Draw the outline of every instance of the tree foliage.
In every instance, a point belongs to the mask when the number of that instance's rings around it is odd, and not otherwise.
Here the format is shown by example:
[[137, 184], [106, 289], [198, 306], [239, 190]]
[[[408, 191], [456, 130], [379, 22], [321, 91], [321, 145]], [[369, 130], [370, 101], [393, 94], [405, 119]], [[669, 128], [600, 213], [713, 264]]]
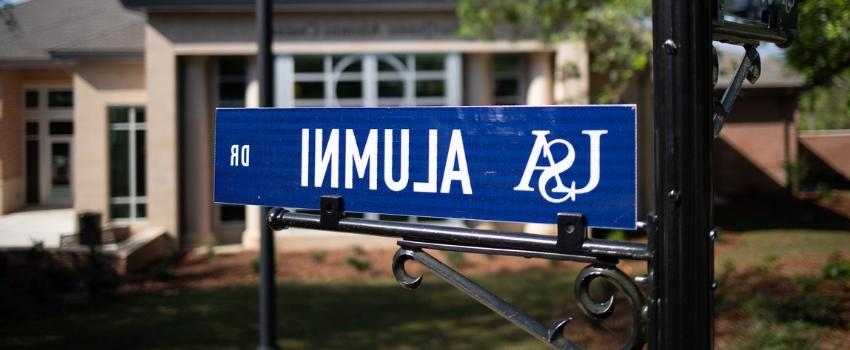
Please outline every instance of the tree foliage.
[[799, 5], [798, 28], [793, 44], [787, 52], [787, 59], [790, 64], [806, 76], [812, 86], [829, 86], [833, 84], [833, 79], [850, 73], [850, 0], [806, 0]]
[[804, 111], [803, 127], [809, 129], [843, 129], [850, 128], [850, 0], [806, 0], [799, 5], [798, 28], [793, 44], [785, 54], [789, 64], [804, 75], [810, 88], [801, 96], [801, 107]]
[[549, 43], [569, 39], [583, 40], [591, 56], [590, 69], [592, 73], [606, 77], [607, 81], [603, 83], [601, 95], [596, 98], [602, 102], [616, 101], [636, 73], [647, 68], [651, 57], [651, 0], [602, 0], [592, 1], [570, 0], [535, 0], [527, 1], [505, 0], [459, 0], [457, 9], [460, 22], [460, 36], [476, 38], [537, 38]]

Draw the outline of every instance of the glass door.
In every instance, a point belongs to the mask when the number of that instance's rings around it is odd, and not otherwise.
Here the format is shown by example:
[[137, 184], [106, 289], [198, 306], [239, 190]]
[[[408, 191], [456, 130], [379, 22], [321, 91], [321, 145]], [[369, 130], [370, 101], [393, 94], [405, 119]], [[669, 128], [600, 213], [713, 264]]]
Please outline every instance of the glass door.
[[50, 187], [49, 191], [50, 195], [49, 201], [54, 204], [67, 204], [71, 202], [71, 168], [72, 164], [71, 159], [71, 144], [70, 140], [62, 140], [60, 141], [52, 141], [50, 149]]

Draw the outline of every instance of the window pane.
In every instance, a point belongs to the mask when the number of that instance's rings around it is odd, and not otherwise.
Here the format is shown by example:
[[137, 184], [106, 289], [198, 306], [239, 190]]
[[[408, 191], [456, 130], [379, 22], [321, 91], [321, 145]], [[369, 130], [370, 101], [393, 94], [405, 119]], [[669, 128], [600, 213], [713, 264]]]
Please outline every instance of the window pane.
[[71, 168], [70, 159], [70, 144], [67, 142], [55, 142], [51, 144], [51, 177], [50, 181], [51, 187], [50, 197], [56, 199], [66, 199], [70, 198], [70, 172]]
[[25, 105], [27, 109], [37, 109], [39, 106], [39, 91], [35, 90], [27, 90], [25, 93]]
[[130, 204], [110, 204], [110, 217], [113, 219], [130, 218]]
[[137, 204], [136, 207], [136, 218], [146, 218], [146, 204]]
[[68, 108], [73, 107], [73, 93], [69, 90], [54, 90], [48, 92], [48, 108]]
[[108, 107], [109, 123], [125, 123], [129, 121], [129, 108], [125, 107]]
[[427, 80], [423, 81], [416, 81], [416, 93], [417, 97], [440, 97], [444, 95], [444, 84], [443, 80]]
[[241, 222], [245, 220], [245, 210], [244, 206], [232, 205], [222, 205], [220, 208], [220, 218], [221, 222]]
[[343, 82], [338, 82], [336, 92], [338, 98], [358, 98], [362, 96], [362, 83], [359, 81], [347, 81]]
[[221, 57], [218, 61], [218, 67], [219, 75], [231, 75], [242, 76], [246, 75], [246, 60], [242, 57]]
[[389, 215], [383, 214], [385, 215], [379, 215], [379, 219], [381, 220], [388, 221], [396, 221], [405, 222], [409, 221], [409, 217], [408, 216], [394, 215]]
[[26, 135], [31, 136], [38, 136], [39, 132], [39, 126], [38, 122], [27, 122], [26, 125]]
[[49, 135], [73, 135], [73, 122], [49, 122]]
[[416, 71], [439, 71], [443, 70], [444, 66], [444, 56], [440, 55], [416, 55]]
[[324, 98], [324, 82], [296, 82], [294, 85], [294, 97], [297, 99], [320, 99]]
[[244, 102], [245, 96], [245, 90], [246, 84], [243, 82], [223, 82], [219, 84], [219, 101], [240, 101]]
[[324, 56], [294, 56], [294, 64], [295, 72], [299, 73], [308, 72], [324, 72]]
[[[361, 64], [362, 60], [358, 58], [357, 60], [351, 63], [344, 68], [343, 72], [360, 72], [361, 70]], [[337, 68], [339, 61], [341, 61], [345, 56], [337, 56], [333, 57], [333, 65], [335, 69]]]
[[135, 122], [138, 123], [144, 123], [146, 120], [145, 109], [142, 107], [136, 107], [135, 110]]
[[[378, 63], [378, 70], [381, 72], [397, 72], [399, 71], [395, 66], [388, 63], [388, 60], [382, 59], [379, 58]], [[404, 55], [391, 55], [394, 57], [401, 63], [403, 71], [405, 71], [407, 67], [405, 65], [406, 61]]]
[[146, 155], [146, 149], [145, 130], [136, 130], [136, 152], [135, 156], [136, 166], [136, 192], [137, 196], [146, 196], [146, 165], [145, 161]]
[[499, 79], [495, 81], [494, 91], [494, 96], [516, 96], [518, 93], [518, 81], [515, 79]]
[[493, 57], [494, 67], [494, 71], [499, 72], [513, 72], [519, 70], [519, 56], [511, 54], [503, 54], [499, 55], [494, 55]]
[[129, 147], [128, 132], [121, 130], [110, 130], [110, 197], [120, 197], [129, 196], [129, 161], [128, 157]]
[[378, 97], [402, 97], [404, 94], [404, 83], [401, 81], [378, 81]]
[[442, 218], [433, 217], [419, 216], [421, 217], [417, 217], [417, 222], [444, 222], [447, 220]]
[[26, 140], [26, 200], [28, 204], [37, 204], [40, 200], [40, 192], [38, 180], [39, 178], [39, 140]]

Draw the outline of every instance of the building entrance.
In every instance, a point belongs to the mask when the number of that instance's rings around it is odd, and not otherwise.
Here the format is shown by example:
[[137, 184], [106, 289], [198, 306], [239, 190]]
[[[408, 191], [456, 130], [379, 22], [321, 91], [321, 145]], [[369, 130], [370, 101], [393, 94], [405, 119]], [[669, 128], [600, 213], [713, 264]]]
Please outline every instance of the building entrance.
[[25, 89], [25, 139], [26, 201], [29, 206], [70, 206], [73, 200], [72, 191], [73, 124], [72, 115], [73, 97], [70, 89], [55, 87], [33, 87]]

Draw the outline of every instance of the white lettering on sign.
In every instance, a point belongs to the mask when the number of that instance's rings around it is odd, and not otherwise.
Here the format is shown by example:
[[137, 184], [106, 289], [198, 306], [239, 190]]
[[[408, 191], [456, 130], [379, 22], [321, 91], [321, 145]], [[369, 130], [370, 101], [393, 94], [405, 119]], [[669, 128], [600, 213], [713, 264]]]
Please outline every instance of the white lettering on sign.
[[389, 129], [384, 131], [384, 179], [387, 186], [390, 190], [397, 192], [402, 190], [407, 186], [409, 178], [409, 129], [401, 129], [400, 152], [400, 171], [399, 180], [395, 181], [392, 174], [393, 164], [393, 130]]
[[[600, 173], [600, 143], [601, 135], [607, 134], [608, 130], [583, 130], [582, 134], [588, 135], [590, 143], [590, 171], [588, 183], [581, 188], [576, 189], [576, 182], [572, 181], [570, 187], [564, 186], [559, 175], [568, 170], [573, 164], [575, 160], [575, 150], [571, 143], [563, 139], [555, 139], [549, 142], [546, 137], [551, 132], [547, 130], [536, 130], [531, 133], [536, 136], [526, 167], [518, 185], [514, 187], [514, 191], [535, 191], [530, 185], [531, 178], [536, 171], [541, 171], [538, 181], [538, 190], [543, 198], [552, 203], [561, 203], [568, 199], [575, 201], [576, 195], [588, 193], [595, 189], [599, 183]], [[551, 147], [558, 144], [563, 145], [567, 151], [567, 155], [561, 160], [556, 162], [552, 153]], [[548, 166], [537, 166], [541, 155], [548, 160]], [[553, 178], [556, 185], [548, 192], [546, 186]], [[561, 197], [553, 197], [549, 192], [556, 194], [565, 194]]]
[[[325, 131], [321, 129], [312, 129], [315, 140], [313, 150], [310, 149], [311, 129], [301, 129], [301, 187], [310, 187], [310, 152], [314, 152], [313, 163], [313, 187], [322, 187], [330, 169], [330, 188], [339, 188], [340, 129], [331, 129], [326, 144], [324, 140]], [[368, 177], [368, 186], [370, 190], [378, 190], [378, 156], [379, 134], [377, 129], [369, 130], [363, 149], [358, 146], [357, 137], [353, 129], [344, 129], [344, 186], [348, 189], [354, 188], [354, 178], [363, 179]], [[394, 129], [385, 129], [383, 134], [384, 142], [383, 172], [384, 184], [392, 191], [398, 192], [407, 188], [409, 183], [410, 147], [410, 132], [407, 128], [400, 130], [399, 155], [399, 174], [394, 174]], [[472, 194], [472, 188], [461, 130], [452, 130], [439, 189], [439, 193], [450, 193], [454, 180], [460, 183], [461, 191], [465, 194]], [[430, 129], [428, 133], [428, 168], [427, 182], [414, 182], [412, 188], [413, 192], [438, 193], [438, 130]]]
[[238, 166], [249, 167], [250, 163], [250, 145], [243, 145], [233, 144], [230, 149], [230, 166]]

